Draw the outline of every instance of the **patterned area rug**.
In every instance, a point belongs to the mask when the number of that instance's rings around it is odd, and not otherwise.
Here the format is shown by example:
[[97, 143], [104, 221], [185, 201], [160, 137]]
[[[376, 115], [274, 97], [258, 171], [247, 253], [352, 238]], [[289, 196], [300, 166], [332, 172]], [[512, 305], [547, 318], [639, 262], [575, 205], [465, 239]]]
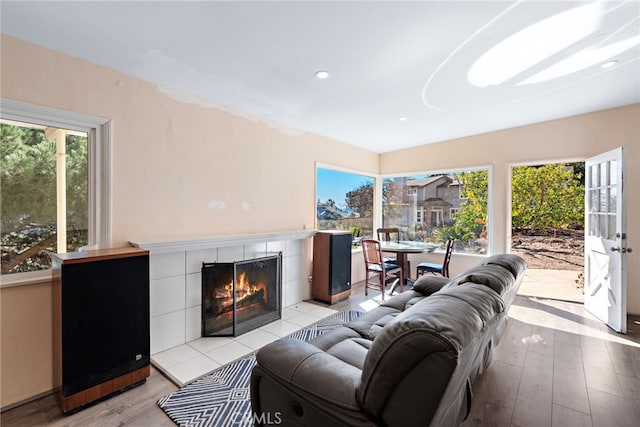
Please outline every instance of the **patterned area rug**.
[[[177, 391], [163, 397], [156, 403], [178, 426], [201, 426], [224, 427], [253, 426], [251, 414], [250, 395], [249, 391], [251, 371], [256, 362], [254, 352], [242, 358], [228, 364]], [[365, 312], [350, 310], [334, 314], [288, 336], [305, 341], [309, 340], [361, 316]]]

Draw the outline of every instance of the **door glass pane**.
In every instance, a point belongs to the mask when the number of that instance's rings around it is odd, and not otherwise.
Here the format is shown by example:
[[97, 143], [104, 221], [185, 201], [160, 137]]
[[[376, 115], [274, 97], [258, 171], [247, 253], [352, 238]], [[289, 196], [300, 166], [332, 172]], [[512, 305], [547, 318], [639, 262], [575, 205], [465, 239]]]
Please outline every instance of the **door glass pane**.
[[607, 205], [608, 198], [607, 195], [607, 188], [603, 189], [599, 192], [599, 212], [608, 212]]
[[617, 161], [613, 160], [610, 163], [609, 179], [609, 183], [612, 185], [617, 185]]
[[599, 195], [599, 190], [595, 189], [596, 190], [591, 190], [589, 194], [589, 212], [598, 212], [598, 202], [599, 198], [598, 193]]
[[607, 216], [605, 215], [598, 215], [598, 224], [599, 222], [597, 237], [602, 237], [606, 235]]
[[607, 167], [608, 162], [603, 162], [605, 163], [600, 164], [600, 186], [604, 186], [608, 184], [607, 173], [608, 168]]
[[616, 187], [611, 187], [609, 190], [609, 212], [614, 213], [616, 213], [617, 206], [616, 201], [617, 195], [617, 191]]
[[598, 179], [599, 175], [598, 164], [595, 164], [590, 166], [590, 186], [593, 187], [597, 187], [598, 185]]
[[589, 231], [588, 229], [589, 236], [597, 236], [597, 226], [598, 224], [597, 219], [597, 215], [593, 214], [590, 214], [589, 217]]
[[616, 240], [616, 232], [617, 234], [616, 225], [616, 216], [615, 214], [613, 215], [608, 215], [608, 234], [607, 238], [610, 240]]

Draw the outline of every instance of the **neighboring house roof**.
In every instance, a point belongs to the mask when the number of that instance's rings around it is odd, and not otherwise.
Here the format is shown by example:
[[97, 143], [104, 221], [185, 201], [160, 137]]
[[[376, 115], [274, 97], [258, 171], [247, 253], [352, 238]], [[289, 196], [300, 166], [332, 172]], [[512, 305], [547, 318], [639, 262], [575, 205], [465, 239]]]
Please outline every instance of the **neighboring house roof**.
[[[443, 175], [433, 176], [421, 179], [417, 179], [407, 180], [406, 185], [408, 187], [425, 187], [435, 183], [437, 183], [439, 187], [445, 185], [450, 186], [457, 186], [462, 185], [461, 181], [458, 178], [457, 174], [452, 174], [450, 175]], [[438, 181], [444, 181], [439, 183]]]
[[429, 198], [420, 203], [420, 205], [434, 207], [449, 207], [453, 206], [452, 204], [440, 198]]
[[443, 179], [447, 179], [447, 177], [443, 175], [439, 176], [434, 176], [426, 178], [420, 179], [407, 180], [406, 185], [408, 187], [422, 187], [427, 186], [439, 180]]

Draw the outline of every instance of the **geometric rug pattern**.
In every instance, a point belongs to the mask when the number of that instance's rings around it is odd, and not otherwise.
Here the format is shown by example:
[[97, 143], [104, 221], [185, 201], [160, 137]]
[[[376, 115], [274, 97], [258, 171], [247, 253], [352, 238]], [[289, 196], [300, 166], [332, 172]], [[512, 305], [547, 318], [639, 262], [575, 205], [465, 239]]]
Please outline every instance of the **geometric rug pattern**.
[[[249, 387], [251, 372], [256, 362], [254, 352], [226, 365], [172, 393], [162, 397], [158, 400], [157, 404], [177, 425], [187, 427], [224, 427], [253, 426], [253, 421], [251, 411]], [[350, 310], [334, 314], [292, 334], [287, 337], [307, 341], [361, 316], [365, 312], [354, 310]]]

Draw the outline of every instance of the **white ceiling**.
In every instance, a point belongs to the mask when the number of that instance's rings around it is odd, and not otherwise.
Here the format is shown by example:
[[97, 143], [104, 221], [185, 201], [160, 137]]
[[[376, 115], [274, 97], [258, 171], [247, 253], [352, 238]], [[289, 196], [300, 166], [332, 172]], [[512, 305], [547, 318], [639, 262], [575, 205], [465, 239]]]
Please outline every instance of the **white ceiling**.
[[[1, 32], [154, 82], [166, 94], [188, 102], [214, 106], [296, 132], [309, 131], [380, 153], [465, 136], [640, 102], [640, 46], [632, 40], [640, 37], [640, 4], [639, 0], [602, 2], [587, 9], [584, 2], [538, 1], [455, 2], [451, 1], [377, 2], [335, 1], [183, 2], [177, 1], [109, 2], [17, 2], [1, 0]], [[516, 36], [511, 38], [517, 49], [505, 59], [496, 59], [502, 66], [490, 75], [496, 78], [511, 65], [532, 59], [503, 81], [483, 88], [470, 84], [467, 73], [484, 53], [514, 34], [547, 18], [578, 7], [587, 12], [556, 16], [566, 30], [546, 41], [541, 35], [523, 41]], [[518, 84], [570, 56], [630, 41], [629, 47], [611, 56], [619, 62], [612, 68], [602, 69], [602, 61], [564, 76], [538, 83]], [[328, 70], [331, 76], [326, 81], [314, 78], [315, 71]], [[564, 40], [576, 27], [583, 31], [568, 42]], [[539, 52], [552, 46], [557, 52]]]

